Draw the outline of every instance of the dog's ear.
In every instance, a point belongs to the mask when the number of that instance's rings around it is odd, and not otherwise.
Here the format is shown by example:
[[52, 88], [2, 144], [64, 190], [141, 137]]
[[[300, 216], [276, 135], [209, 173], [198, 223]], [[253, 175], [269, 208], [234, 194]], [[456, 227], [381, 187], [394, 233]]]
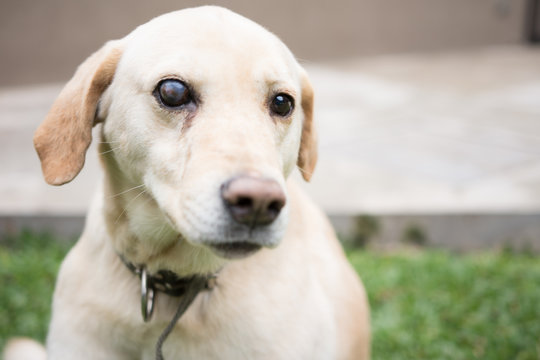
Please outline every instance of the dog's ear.
[[110, 84], [115, 73], [117, 64], [122, 54], [122, 46], [121, 41], [109, 41], [99, 50], [93, 54], [80, 65], [72, 78], [65, 86], [53, 104], [47, 116], [34, 134], [34, 145], [40, 159], [44, 178], [50, 185], [62, 185], [72, 180], [80, 171], [84, 164], [86, 151], [91, 143], [92, 133], [97, 108], [100, 97]]
[[317, 136], [314, 124], [313, 115], [313, 111], [314, 93], [310, 82], [304, 70], [302, 70], [301, 80], [302, 82], [302, 94], [301, 105], [304, 115], [300, 148], [297, 164], [305, 181], [309, 181], [315, 168], [318, 154], [317, 149]]

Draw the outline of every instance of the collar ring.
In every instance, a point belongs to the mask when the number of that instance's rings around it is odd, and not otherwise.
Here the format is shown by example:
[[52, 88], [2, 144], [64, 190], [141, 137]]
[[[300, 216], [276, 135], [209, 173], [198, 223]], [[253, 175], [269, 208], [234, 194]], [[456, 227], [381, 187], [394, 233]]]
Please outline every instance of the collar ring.
[[142, 315], [144, 322], [148, 322], [152, 315], [154, 307], [154, 298], [155, 292], [153, 287], [149, 282], [149, 278], [145, 267], [140, 268], [141, 288], [141, 307]]

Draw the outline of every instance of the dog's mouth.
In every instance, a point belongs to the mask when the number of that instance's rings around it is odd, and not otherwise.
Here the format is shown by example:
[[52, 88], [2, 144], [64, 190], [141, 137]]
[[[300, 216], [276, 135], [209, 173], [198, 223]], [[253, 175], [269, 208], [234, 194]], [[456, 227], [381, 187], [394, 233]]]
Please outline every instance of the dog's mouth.
[[241, 258], [245, 257], [252, 254], [261, 249], [261, 245], [243, 241], [242, 242], [216, 243], [207, 245], [219, 256], [230, 259]]

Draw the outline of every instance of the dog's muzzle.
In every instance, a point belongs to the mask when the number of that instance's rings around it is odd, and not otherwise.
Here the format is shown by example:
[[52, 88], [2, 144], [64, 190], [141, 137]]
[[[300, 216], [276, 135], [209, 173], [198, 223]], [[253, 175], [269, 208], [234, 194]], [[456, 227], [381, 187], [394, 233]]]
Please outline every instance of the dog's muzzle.
[[279, 183], [271, 179], [258, 177], [251, 175], [241, 175], [232, 178], [222, 184], [220, 193], [225, 208], [230, 218], [229, 240], [223, 241], [212, 241], [204, 244], [221, 256], [227, 258], [239, 258], [247, 256], [269, 245], [267, 239], [274, 230], [270, 227], [277, 219], [286, 203], [286, 197]]

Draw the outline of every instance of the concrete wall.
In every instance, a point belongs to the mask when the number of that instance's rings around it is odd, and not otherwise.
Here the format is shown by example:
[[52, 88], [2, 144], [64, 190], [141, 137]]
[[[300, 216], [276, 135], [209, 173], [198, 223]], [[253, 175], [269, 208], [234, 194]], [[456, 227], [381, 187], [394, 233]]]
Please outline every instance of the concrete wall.
[[[309, 60], [320, 60], [362, 55], [409, 51], [422, 51], [519, 42], [525, 37], [526, 0], [336, 0], [332, 1], [312, 0], [284, 0], [262, 1], [227, 0], [213, 3], [228, 7], [264, 25], [282, 38], [299, 58]], [[0, 5], [0, 86], [18, 85], [67, 80], [79, 63], [107, 40], [124, 36], [136, 26], [162, 13], [190, 6], [201, 5], [200, 1], [186, 0], [104, 0], [82, 1], [58, 0], [1, 0]]]

